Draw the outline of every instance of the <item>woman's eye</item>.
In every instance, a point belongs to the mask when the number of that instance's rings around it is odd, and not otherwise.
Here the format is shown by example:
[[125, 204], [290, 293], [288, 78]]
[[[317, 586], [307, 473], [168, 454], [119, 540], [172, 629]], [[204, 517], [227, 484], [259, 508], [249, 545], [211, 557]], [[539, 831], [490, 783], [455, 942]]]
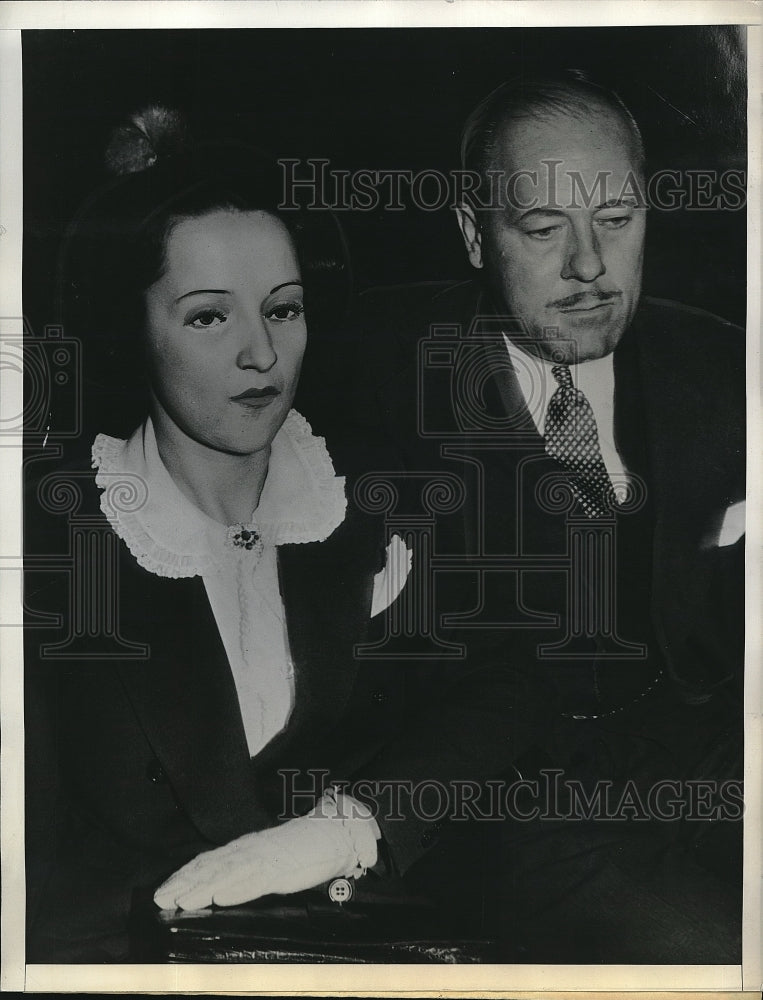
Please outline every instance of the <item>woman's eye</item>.
[[209, 329], [219, 326], [227, 320], [227, 315], [222, 310], [216, 309], [205, 309], [192, 316], [186, 325], [190, 326], [195, 329]]
[[304, 314], [304, 307], [302, 303], [298, 302], [287, 302], [285, 303], [280, 303], [270, 308], [266, 313], [266, 318], [278, 322], [287, 322], [298, 318]]

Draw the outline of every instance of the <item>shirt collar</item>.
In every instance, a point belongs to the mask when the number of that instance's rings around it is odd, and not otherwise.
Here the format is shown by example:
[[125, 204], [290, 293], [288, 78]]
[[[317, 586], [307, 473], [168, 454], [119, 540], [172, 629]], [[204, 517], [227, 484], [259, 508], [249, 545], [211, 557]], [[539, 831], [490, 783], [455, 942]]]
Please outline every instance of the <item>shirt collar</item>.
[[[558, 386], [552, 372], [553, 363], [522, 350], [504, 333], [504, 339], [519, 386], [530, 414], [539, 433], [543, 435], [548, 404]], [[574, 386], [583, 391], [597, 416], [601, 413], [612, 410], [614, 397], [614, 376], [613, 353], [600, 358], [569, 366]]]
[[[225, 544], [229, 529], [201, 512], [177, 487], [160, 457], [151, 418], [126, 441], [99, 434], [93, 443], [92, 456], [97, 485], [101, 490], [101, 508], [108, 521], [143, 567], [160, 576], [189, 577], [217, 571], [237, 553]], [[264, 546], [324, 541], [344, 519], [346, 508], [345, 479], [337, 476], [323, 438], [315, 436], [305, 418], [292, 409], [274, 439], [265, 483], [254, 515]], [[132, 495], [130, 502], [125, 502], [126, 493]]]

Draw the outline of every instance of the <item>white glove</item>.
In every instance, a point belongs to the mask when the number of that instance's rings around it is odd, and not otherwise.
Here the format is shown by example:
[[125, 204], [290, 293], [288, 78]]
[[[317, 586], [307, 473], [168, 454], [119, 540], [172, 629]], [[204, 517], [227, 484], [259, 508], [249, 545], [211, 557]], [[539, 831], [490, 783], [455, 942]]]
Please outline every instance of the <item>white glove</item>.
[[214, 904], [224, 906], [240, 904], [271, 893], [288, 894], [313, 887], [338, 876], [359, 877], [377, 861], [377, 826], [368, 808], [345, 796], [335, 795], [332, 790], [308, 815], [287, 822], [281, 826], [245, 835], [221, 847], [201, 854], [173, 874], [155, 893], [154, 902], [163, 909], [198, 909]]

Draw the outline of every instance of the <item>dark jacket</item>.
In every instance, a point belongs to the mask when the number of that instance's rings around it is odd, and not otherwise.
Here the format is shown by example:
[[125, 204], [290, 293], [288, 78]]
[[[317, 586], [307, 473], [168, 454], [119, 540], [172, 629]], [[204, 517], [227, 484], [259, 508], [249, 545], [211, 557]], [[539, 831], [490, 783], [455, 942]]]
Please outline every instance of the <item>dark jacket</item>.
[[[280, 548], [279, 570], [296, 677], [296, 706], [287, 728], [253, 760], [249, 760], [233, 681], [201, 579], [161, 579], [142, 570], [105, 524], [90, 471], [58, 474], [82, 492], [72, 509], [54, 512], [55, 503], [30, 488], [27, 521], [27, 843], [31, 961], [93, 961], [125, 958], [125, 922], [134, 889], [151, 889], [196, 853], [279, 821], [286, 774], [315, 787], [329, 778], [403, 783], [391, 808], [386, 793], [376, 794], [385, 855], [392, 871], [405, 872], [436, 843], [444, 811], [437, 789], [500, 774], [542, 734], [556, 703], [555, 682], [537, 670], [532, 631], [438, 623], [442, 641], [466, 639], [466, 656], [390, 657], [393, 646], [382, 641], [376, 657], [359, 659], [355, 644], [380, 640], [381, 621], [368, 629], [371, 590], [391, 527], [352, 507], [344, 524], [324, 543]], [[743, 339], [736, 328], [696, 310], [647, 301], [633, 324], [630, 341], [638, 360], [651, 498], [650, 622], [677, 687], [689, 698], [703, 698], [728, 682], [740, 655], [741, 544], [720, 550], [711, 543], [726, 506], [743, 497]], [[467, 502], [430, 522], [436, 550], [454, 553], [468, 571], [478, 519], [470, 514], [470, 432], [420, 435], [421, 399], [435, 427], [453, 419], [453, 399], [444, 382], [420, 385], [419, 344], [435, 322], [470, 330], [477, 306], [474, 286], [397, 289], [366, 296], [358, 384], [367, 419], [388, 436], [411, 482], [455, 471], [466, 484]], [[542, 445], [506, 368], [485, 378], [484, 397], [492, 413], [518, 413], [525, 458]], [[87, 584], [97, 546], [106, 546], [113, 584], [92, 587], [94, 633], [89, 636], [87, 619], [74, 630], [71, 595]], [[410, 580], [405, 591], [434, 596], [458, 615], [474, 611], [473, 574], [456, 571], [453, 601], [431, 577]], [[499, 496], [510, 496], [516, 480], [516, 448], [491, 453], [485, 478]], [[518, 507], [490, 507], [491, 539], [514, 539]], [[365, 455], [353, 465], [390, 473]], [[457, 445], [455, 458], [441, 454], [443, 439]], [[299, 801], [298, 812], [308, 811], [314, 795]]]
[[[35, 477], [27, 489], [26, 688], [27, 885], [28, 959], [33, 962], [125, 960], [128, 953], [127, 923], [135, 892], [145, 896], [195, 854], [308, 811], [329, 781], [382, 781], [384, 786], [365, 784], [356, 794], [374, 806], [383, 833], [381, 870], [401, 875], [435, 844], [440, 827], [437, 815], [420, 815], [410, 790], [416, 783], [478, 778], [494, 770], [496, 743], [506, 744], [503, 722], [484, 738], [480, 732], [494, 712], [497, 689], [505, 708], [513, 690], [503, 669], [487, 680], [460, 661], [443, 673], [437, 663], [362, 657], [355, 646], [384, 639], [384, 614], [369, 622], [374, 575], [383, 567], [387, 535], [377, 517], [360, 511], [352, 502], [354, 461], [339, 458], [330, 444], [338, 472], [347, 474], [349, 506], [346, 519], [325, 542], [278, 547], [278, 570], [295, 673], [295, 705], [287, 727], [250, 760], [232, 675], [201, 578], [162, 578], [142, 569], [102, 515], [93, 471], [44, 460], [30, 464]], [[411, 783], [391, 801], [385, 788], [397, 782]], [[362, 461], [375, 465], [366, 446]]]
[[[423, 471], [454, 476], [463, 482], [465, 499], [456, 512], [438, 517], [438, 550], [462, 558], [461, 597], [440, 606], [472, 651], [480, 646], [515, 663], [522, 656], [533, 662], [536, 676], [549, 679], [559, 708], [590, 710], [594, 696], [584, 697], [587, 667], [566, 662], [563, 670], [545, 670], [553, 654], [537, 656], [539, 645], [557, 642], [565, 628], [565, 588], [557, 567], [538, 565], [545, 556], [553, 560], [565, 555], [574, 508], [538, 500], [548, 477], [560, 474], [529, 414], [502, 339], [501, 326], [476, 282], [375, 289], [361, 297], [358, 407], [365, 421], [396, 450], [411, 482]], [[662, 670], [682, 699], [702, 701], [720, 688], [740, 681], [743, 650], [743, 542], [718, 548], [718, 534], [726, 510], [745, 496], [745, 343], [743, 330], [701, 310], [650, 298], [644, 299], [614, 356], [616, 383], [615, 418], [618, 444], [645, 485], [644, 503], [634, 518], [618, 517], [618, 543], [629, 562], [617, 568], [622, 621], [631, 617], [655, 655], [614, 698], [634, 696]], [[485, 571], [486, 557], [494, 560], [492, 572]]]

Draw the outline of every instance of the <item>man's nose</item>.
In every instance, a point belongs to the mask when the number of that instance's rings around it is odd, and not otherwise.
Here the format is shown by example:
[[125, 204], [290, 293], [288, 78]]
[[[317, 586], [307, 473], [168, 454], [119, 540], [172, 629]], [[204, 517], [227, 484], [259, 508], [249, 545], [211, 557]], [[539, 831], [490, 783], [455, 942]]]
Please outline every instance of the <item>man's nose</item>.
[[266, 320], [258, 315], [251, 318], [247, 323], [242, 339], [242, 343], [237, 358], [237, 363], [240, 368], [245, 369], [252, 368], [261, 372], [265, 372], [271, 369], [278, 359], [272, 343], [271, 334]]
[[607, 272], [603, 261], [598, 241], [592, 227], [586, 225], [571, 229], [567, 245], [565, 249], [565, 257], [562, 268], [561, 275], [562, 279], [574, 279], [588, 283], [592, 282]]

